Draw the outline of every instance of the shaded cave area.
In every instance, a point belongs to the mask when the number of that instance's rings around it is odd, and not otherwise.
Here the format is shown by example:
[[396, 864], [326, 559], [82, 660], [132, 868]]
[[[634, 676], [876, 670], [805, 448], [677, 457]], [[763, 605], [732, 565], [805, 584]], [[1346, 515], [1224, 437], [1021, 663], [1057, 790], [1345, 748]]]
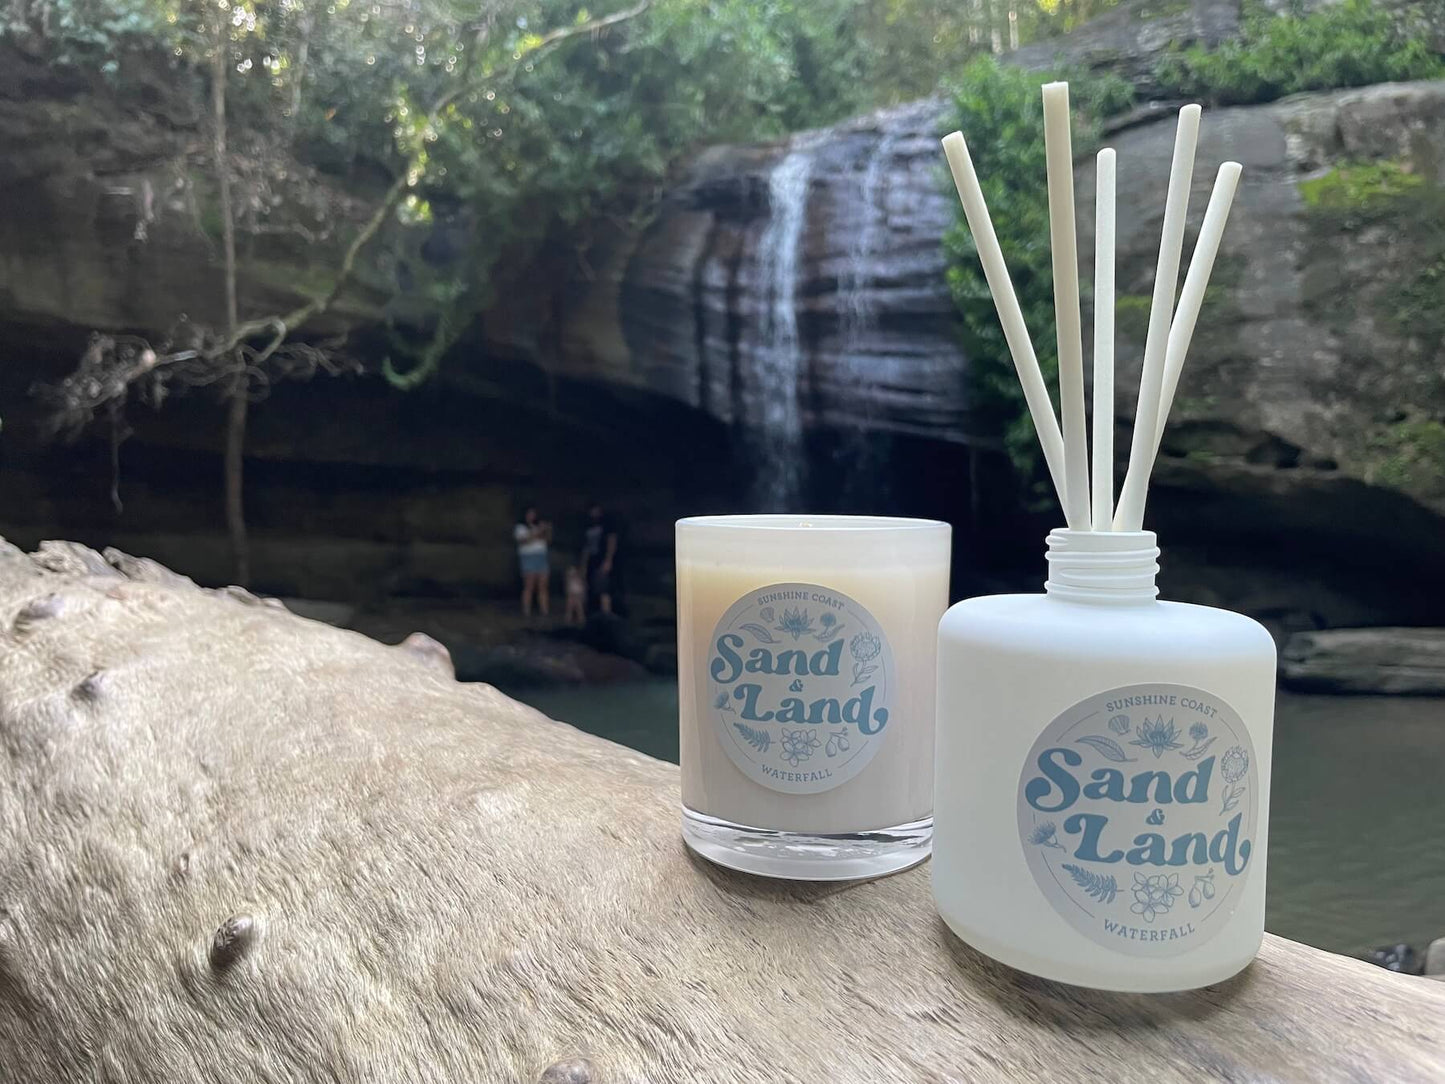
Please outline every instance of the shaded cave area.
[[[665, 395], [557, 375], [519, 358], [478, 358], [464, 345], [436, 380], [403, 394], [375, 373], [277, 386], [251, 413], [245, 476], [254, 590], [269, 595], [344, 603], [354, 608], [509, 606], [519, 584], [511, 526], [526, 505], [536, 504], [555, 525], [554, 567], [575, 559], [587, 505], [598, 500], [625, 525], [627, 608], [657, 644], [670, 639], [673, 616], [672, 531], [678, 516], [746, 510], [750, 483], [739, 429]], [[1203, 463], [1165, 447], [1148, 519], [1161, 538], [1161, 597], [1237, 608], [1262, 620], [1278, 635], [1328, 626], [1429, 623], [1445, 596], [1445, 570], [1437, 570], [1435, 516], [1402, 496], [1284, 456], [1267, 462]], [[30, 393], [32, 381], [59, 380], [85, 345], [79, 329], [14, 329], [0, 339], [0, 351], [31, 362], [0, 369], [0, 393], [8, 404], [2, 462], [7, 482], [0, 532], [20, 546], [57, 536], [150, 556], [208, 586], [232, 582], [232, 564], [221, 512], [223, 408], [203, 390], [170, 401], [159, 411], [132, 404], [119, 450], [121, 511], [112, 504], [110, 424], [101, 418], [72, 443], [45, 439], [42, 406]], [[1043, 537], [1059, 518], [1053, 508], [1030, 500], [1001, 451], [917, 436], [808, 428], [800, 450], [809, 465], [803, 507], [815, 512], [860, 512], [940, 518], [955, 526], [954, 598], [992, 591], [1039, 591], [1044, 574]]]

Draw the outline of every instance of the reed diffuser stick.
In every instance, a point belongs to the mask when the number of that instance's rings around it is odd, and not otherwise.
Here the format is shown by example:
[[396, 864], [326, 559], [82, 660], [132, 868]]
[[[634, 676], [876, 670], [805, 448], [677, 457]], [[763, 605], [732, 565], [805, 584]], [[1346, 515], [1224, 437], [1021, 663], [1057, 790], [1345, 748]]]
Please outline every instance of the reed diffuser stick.
[[1129, 462], [1115, 517], [1115, 529], [1137, 530], [1142, 517], [1149, 472], [1153, 459], [1154, 436], [1159, 424], [1159, 404], [1163, 379], [1164, 357], [1173, 312], [1201, 112], [1199, 105], [1188, 105], [1180, 109], [1155, 278]]
[[[1177, 387], [1185, 358], [1195, 330], [1209, 280], [1242, 171], [1242, 166], [1235, 162], [1225, 162], [1219, 169], [1167, 340], [1165, 369], [1161, 391], [1157, 424], [1152, 432], [1148, 456], [1141, 466], [1146, 481], [1152, 471], [1163, 432]], [[1135, 517], [1116, 525], [1116, 529], [1130, 531], [1141, 530], [1144, 506], [1142, 501]], [[1141, 420], [1136, 419], [1136, 438]]]
[[1053, 484], [1067, 515], [1064, 443], [1042, 375], [964, 137], [960, 132], [952, 132], [941, 141], [1005, 335]]
[[1086, 531], [1090, 525], [1088, 439], [1084, 400], [1083, 357], [1070, 121], [1069, 89], [1066, 81], [1044, 84], [1042, 91], [1058, 359], [1060, 411], [1065, 458], [1064, 512], [1069, 527]]
[[1099, 152], [1096, 163], [1093, 378], [1092, 530], [1108, 531], [1113, 529], [1114, 406], [1115, 262], [1116, 232], [1116, 152], [1110, 147]]
[[1242, 171], [1242, 166], [1236, 162], [1225, 162], [1220, 166], [1180, 296], [1177, 310], [1169, 334], [1157, 429], [1154, 436], [1154, 452], [1156, 456], [1179, 381], [1181, 372], [1197, 321]]

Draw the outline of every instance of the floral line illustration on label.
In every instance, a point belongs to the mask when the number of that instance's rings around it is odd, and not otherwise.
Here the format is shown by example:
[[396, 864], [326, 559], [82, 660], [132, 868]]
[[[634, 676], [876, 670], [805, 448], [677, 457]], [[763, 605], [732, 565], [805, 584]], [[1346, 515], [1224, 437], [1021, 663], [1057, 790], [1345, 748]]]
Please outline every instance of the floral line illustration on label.
[[787, 583], [762, 587], [738, 599], [718, 622], [707, 650], [704, 681], [699, 681], [719, 741], [739, 770], [762, 785], [786, 793], [804, 794], [824, 792], [855, 777], [871, 761], [888, 734], [894, 685], [894, 661], [891, 647], [870, 611], [845, 594], [815, 584]]
[[1102, 692], [1063, 712], [1043, 731], [1026, 760], [1019, 785], [1018, 823], [1026, 860], [1041, 891], [1058, 913], [1093, 941], [1129, 954], [1162, 957], [1190, 951], [1220, 932], [1237, 906], [1250, 873], [1257, 818], [1254, 750], [1244, 723], [1228, 704], [1206, 692], [1179, 685], [1143, 684]]

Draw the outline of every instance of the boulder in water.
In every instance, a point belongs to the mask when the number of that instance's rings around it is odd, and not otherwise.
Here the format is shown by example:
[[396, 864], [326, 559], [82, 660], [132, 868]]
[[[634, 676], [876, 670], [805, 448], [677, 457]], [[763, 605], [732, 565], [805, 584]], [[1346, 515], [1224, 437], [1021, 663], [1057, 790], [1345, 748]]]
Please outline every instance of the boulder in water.
[[1426, 951], [1424, 967], [1424, 974], [1431, 977], [1445, 979], [1445, 937], [1440, 937], [1431, 942]]
[[1420, 975], [1424, 973], [1424, 962], [1412, 946], [1403, 943], [1385, 946], [1372, 949], [1364, 954], [1364, 959], [1390, 971], [1411, 975]]
[[1298, 691], [1333, 693], [1379, 693], [1425, 695], [1445, 695], [1445, 628], [1383, 628], [1336, 629], [1294, 633], [1279, 656], [1282, 680]]

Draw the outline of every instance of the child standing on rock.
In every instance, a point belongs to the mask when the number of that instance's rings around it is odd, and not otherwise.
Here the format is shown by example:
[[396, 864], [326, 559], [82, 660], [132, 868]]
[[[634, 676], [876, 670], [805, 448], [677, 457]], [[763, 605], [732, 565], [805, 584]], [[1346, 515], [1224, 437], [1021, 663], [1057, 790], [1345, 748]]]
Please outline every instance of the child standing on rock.
[[566, 623], [580, 626], [585, 624], [585, 608], [587, 587], [585, 578], [577, 565], [572, 565], [566, 569], [566, 598], [564, 619]]

